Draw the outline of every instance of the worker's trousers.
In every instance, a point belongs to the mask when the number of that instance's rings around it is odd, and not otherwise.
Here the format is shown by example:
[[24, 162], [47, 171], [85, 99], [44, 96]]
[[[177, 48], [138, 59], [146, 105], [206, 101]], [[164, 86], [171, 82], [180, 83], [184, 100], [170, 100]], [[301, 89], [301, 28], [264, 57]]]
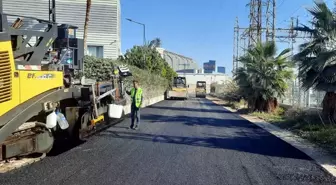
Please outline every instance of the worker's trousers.
[[[132, 127], [136, 126], [134, 125], [139, 126], [140, 122], [140, 108], [136, 108], [135, 105], [131, 105], [131, 127]], [[136, 124], [134, 123], [136, 120]]]

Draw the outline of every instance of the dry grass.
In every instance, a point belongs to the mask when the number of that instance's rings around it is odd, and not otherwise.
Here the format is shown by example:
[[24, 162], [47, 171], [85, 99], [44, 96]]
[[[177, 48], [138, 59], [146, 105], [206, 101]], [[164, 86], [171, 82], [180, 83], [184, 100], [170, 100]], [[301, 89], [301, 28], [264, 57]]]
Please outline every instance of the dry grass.
[[304, 110], [296, 107], [278, 112], [272, 113], [252, 113], [252, 115], [256, 116], [270, 123], [274, 124], [283, 129], [291, 131], [301, 137], [324, 148], [333, 153], [336, 153], [336, 125], [323, 120], [319, 110]]
[[284, 117], [285, 111], [282, 107], [278, 107], [275, 111], [271, 113], [259, 112], [254, 112], [250, 113], [251, 116], [255, 116], [264, 120], [268, 122], [280, 122], [284, 121]]

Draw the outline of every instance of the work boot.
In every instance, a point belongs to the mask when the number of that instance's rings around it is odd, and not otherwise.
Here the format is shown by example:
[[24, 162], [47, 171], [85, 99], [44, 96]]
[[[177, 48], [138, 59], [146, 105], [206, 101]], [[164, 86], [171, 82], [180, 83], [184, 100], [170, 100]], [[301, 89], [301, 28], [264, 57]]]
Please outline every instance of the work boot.
[[140, 129], [139, 128], [137, 124], [133, 129], [136, 130]]
[[134, 129], [134, 127], [130, 126], [129, 125], [128, 129]]

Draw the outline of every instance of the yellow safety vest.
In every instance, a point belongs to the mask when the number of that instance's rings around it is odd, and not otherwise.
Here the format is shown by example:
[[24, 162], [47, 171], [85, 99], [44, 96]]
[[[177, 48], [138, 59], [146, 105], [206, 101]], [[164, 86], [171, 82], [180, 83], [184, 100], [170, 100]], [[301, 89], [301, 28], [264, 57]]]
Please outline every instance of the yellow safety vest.
[[135, 105], [138, 109], [140, 107], [142, 102], [141, 103], [142, 99], [142, 89], [140, 88], [137, 89], [136, 94], [135, 93], [135, 88], [132, 88], [131, 91], [131, 98], [133, 102], [134, 96], [135, 96]]
[[118, 75], [119, 71], [118, 69], [115, 69], [114, 72], [115, 75]]

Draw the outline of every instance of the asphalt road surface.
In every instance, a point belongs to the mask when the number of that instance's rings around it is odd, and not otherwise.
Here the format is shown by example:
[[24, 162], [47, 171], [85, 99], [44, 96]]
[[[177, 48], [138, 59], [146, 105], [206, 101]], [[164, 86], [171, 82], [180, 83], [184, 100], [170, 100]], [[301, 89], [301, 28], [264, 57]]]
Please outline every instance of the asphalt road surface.
[[41, 161], [24, 168], [5, 174], [0, 175], [0, 185], [6, 185], [47, 185], [61, 184], [72, 185], [112, 185], [116, 184], [149, 185], [210, 185], [214, 184], [225, 185], [245, 185], [254, 184], [259, 185], [336, 184], [336, 180], [330, 175], [325, 172], [317, 164], [304, 154], [258, 127], [206, 99], [192, 99], [185, 101], [164, 101], [142, 110], [142, 124], [139, 131], [125, 129], [129, 124], [129, 119], [89, 138], [86, 142], [76, 147], [57, 155], [48, 157]]

